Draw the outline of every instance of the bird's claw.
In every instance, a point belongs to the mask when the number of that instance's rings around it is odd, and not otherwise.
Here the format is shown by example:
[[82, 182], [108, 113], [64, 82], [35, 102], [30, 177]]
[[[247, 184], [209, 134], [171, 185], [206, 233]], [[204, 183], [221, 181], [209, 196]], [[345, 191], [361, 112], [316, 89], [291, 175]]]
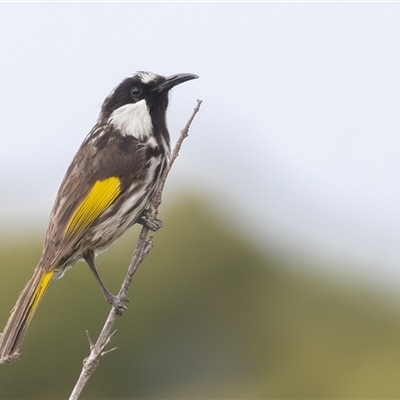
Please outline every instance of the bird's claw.
[[125, 301], [126, 301], [127, 298], [123, 298], [121, 302], [120, 298], [118, 297], [110, 294], [106, 296], [106, 301], [114, 308], [117, 313], [120, 317], [127, 308], [123, 303], [122, 301]]
[[161, 219], [155, 218], [153, 218], [149, 216], [147, 211], [146, 211], [144, 212], [143, 212], [139, 219], [138, 218], [137, 222], [150, 230], [155, 232], [156, 231], [163, 227], [163, 223]]

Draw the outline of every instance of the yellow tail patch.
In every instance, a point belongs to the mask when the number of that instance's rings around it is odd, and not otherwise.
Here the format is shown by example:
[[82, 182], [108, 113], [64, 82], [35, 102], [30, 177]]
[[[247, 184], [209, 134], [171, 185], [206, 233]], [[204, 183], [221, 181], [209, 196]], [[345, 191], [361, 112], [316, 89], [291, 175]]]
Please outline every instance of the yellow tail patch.
[[54, 272], [54, 270], [48, 272], [41, 277], [39, 282], [32, 297], [32, 299], [30, 305], [30, 310], [31, 310], [30, 314], [33, 314], [40, 302], [49, 284], [51, 279]]
[[99, 215], [108, 208], [121, 192], [120, 185], [120, 179], [117, 177], [111, 177], [104, 180], [96, 182], [81, 203], [74, 212], [65, 230], [65, 235], [68, 236], [84, 231]]

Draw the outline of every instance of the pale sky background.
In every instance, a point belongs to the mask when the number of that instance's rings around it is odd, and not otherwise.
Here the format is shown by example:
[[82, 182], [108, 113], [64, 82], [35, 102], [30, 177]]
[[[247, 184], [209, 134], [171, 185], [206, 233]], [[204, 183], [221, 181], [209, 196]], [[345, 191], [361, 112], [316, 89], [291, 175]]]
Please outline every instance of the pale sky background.
[[400, 3], [194, 3], [190, 4], [174, 3], [0, 3], [0, 232], [24, 232], [29, 225], [38, 224], [44, 229], [55, 195], [64, 173], [79, 145], [97, 119], [101, 103], [110, 90], [124, 78], [139, 70], [147, 70], [167, 75], [182, 72], [197, 73], [201, 79], [185, 83], [173, 91], [169, 111], [169, 122], [173, 141], [188, 118], [198, 97], [205, 101], [168, 184], [169, 196], [176, 188], [195, 189], [220, 202], [219, 212], [229, 215], [242, 230], [261, 245], [276, 246], [293, 256], [299, 251], [320, 257], [327, 269], [384, 286], [397, 293], [400, 282]]

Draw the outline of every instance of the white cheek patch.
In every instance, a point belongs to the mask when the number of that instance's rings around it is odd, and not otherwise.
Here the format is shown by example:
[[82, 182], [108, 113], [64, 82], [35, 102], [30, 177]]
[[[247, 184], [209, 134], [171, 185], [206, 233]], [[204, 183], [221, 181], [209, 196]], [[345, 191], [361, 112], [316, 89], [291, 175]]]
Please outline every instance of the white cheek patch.
[[140, 140], [148, 138], [152, 133], [153, 128], [150, 114], [147, 108], [145, 100], [141, 100], [133, 104], [128, 104], [121, 107], [114, 111], [109, 118], [109, 122], [124, 135], [130, 135], [135, 137]]

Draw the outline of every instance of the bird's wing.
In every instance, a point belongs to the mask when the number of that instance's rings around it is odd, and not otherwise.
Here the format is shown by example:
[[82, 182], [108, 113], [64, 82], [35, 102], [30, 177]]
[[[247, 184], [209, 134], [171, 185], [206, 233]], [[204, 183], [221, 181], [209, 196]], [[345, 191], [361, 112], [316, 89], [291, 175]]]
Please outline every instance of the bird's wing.
[[58, 263], [79, 240], [87, 230], [106, 209], [126, 190], [129, 182], [142, 176], [145, 163], [143, 154], [136, 138], [117, 135], [105, 131], [101, 140], [92, 141], [86, 140], [81, 146], [66, 173], [57, 195], [51, 215], [48, 229], [46, 235], [42, 258], [45, 262], [46, 268], [50, 269], [55, 268]]

